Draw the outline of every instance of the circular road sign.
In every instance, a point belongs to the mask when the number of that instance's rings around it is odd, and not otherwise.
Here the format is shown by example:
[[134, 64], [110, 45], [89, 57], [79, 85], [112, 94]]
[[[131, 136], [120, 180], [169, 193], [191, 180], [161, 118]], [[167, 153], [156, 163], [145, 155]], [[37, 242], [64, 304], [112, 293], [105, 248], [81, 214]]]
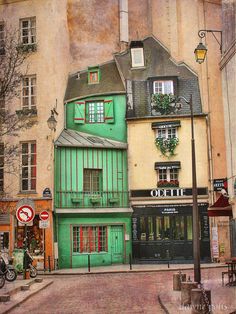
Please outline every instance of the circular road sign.
[[16, 213], [16, 217], [19, 222], [24, 223], [26, 224], [31, 222], [34, 219], [35, 213], [34, 209], [29, 205], [23, 205], [18, 208], [17, 207]]
[[45, 221], [49, 219], [49, 215], [48, 211], [45, 210], [41, 212], [40, 213], [39, 215], [41, 220]]

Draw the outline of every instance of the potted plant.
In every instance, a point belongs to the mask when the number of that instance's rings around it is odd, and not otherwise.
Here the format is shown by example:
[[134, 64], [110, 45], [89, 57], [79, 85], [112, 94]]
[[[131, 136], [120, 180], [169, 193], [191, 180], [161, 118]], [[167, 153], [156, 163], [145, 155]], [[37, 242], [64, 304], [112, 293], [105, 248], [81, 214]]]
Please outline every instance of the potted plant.
[[165, 94], [155, 93], [157, 94], [153, 94], [151, 99], [152, 105], [152, 109], [156, 110], [156, 111], [161, 113], [163, 116], [163, 114], [167, 115], [175, 111], [176, 111], [175, 98], [176, 97], [172, 94]]
[[161, 152], [164, 156], [169, 157], [173, 156], [175, 155], [174, 151], [179, 142], [179, 139], [176, 137], [168, 138], [158, 137], [157, 139], [156, 137], [155, 143], [157, 147]]

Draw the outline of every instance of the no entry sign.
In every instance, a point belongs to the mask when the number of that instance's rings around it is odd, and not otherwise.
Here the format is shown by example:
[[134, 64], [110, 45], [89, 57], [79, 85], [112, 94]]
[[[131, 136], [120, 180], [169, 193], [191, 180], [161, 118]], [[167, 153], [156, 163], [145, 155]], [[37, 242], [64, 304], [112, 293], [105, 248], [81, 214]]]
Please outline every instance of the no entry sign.
[[45, 221], [49, 219], [49, 215], [48, 211], [45, 210], [41, 212], [40, 213], [39, 215], [41, 220]]
[[18, 208], [17, 207], [16, 213], [16, 217], [18, 221], [25, 224], [29, 223], [34, 219], [35, 213], [34, 209], [29, 205], [23, 205]]

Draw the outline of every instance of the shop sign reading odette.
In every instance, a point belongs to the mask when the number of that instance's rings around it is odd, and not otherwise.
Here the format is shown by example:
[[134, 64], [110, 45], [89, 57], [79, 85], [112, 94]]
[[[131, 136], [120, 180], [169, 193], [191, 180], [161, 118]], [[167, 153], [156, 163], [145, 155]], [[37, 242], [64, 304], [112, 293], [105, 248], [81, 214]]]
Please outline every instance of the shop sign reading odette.
[[28, 224], [29, 223], [34, 219], [35, 213], [34, 209], [29, 205], [23, 205], [19, 207], [18, 207], [16, 211], [16, 217], [19, 222], [24, 224]]

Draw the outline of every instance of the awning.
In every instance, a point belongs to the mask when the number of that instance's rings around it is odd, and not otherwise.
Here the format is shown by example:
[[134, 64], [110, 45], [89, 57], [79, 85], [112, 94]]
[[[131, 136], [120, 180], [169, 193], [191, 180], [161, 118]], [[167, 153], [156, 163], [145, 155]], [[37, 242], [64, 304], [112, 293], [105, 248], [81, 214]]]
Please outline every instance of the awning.
[[222, 195], [221, 195], [215, 203], [208, 208], [208, 216], [212, 217], [219, 216], [232, 216], [232, 207], [229, 203], [229, 202], [228, 198]]
[[181, 167], [181, 165], [179, 161], [175, 161], [171, 162], [155, 162], [154, 168], [156, 169], [154, 170], [163, 169], [180, 169]]

